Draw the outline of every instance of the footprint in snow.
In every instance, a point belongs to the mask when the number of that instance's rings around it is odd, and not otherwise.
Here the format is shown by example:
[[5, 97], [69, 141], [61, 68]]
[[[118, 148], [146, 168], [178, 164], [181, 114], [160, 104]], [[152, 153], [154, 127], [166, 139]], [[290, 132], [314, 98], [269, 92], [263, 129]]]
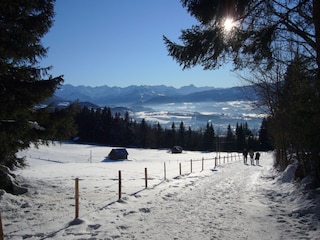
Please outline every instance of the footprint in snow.
[[96, 230], [102, 226], [99, 224], [91, 224], [93, 225], [88, 225], [88, 230]]
[[145, 213], [149, 213], [152, 211], [148, 208], [140, 208], [139, 211]]

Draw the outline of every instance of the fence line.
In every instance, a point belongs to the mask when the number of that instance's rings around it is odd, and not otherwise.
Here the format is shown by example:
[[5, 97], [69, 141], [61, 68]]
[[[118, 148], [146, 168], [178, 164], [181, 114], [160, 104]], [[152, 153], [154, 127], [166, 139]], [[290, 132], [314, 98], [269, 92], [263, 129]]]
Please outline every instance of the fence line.
[[[194, 169], [194, 164], [192, 163], [196, 162], [201, 161], [201, 171], [205, 170], [204, 169], [204, 162], [210, 160], [214, 160], [214, 164], [213, 168], [215, 168], [220, 165], [221, 165], [221, 157], [219, 156], [220, 157], [196, 159], [194, 161], [193, 159], [182, 161], [179, 162], [179, 176], [183, 176], [184, 174], [183, 173], [182, 162], [186, 163], [190, 161], [190, 172], [186, 172], [185, 174], [190, 174], [192, 173]], [[122, 199], [123, 193], [123, 189], [122, 191], [124, 180], [123, 182], [122, 173], [119, 169], [118, 174], [118, 201]], [[143, 190], [148, 188], [148, 179], [150, 179], [150, 177], [154, 176], [158, 177], [159, 176], [148, 174], [147, 168], [145, 168], [144, 171], [144, 180], [145, 184], [144, 185], [144, 189], [142, 189], [136, 192], [139, 192]], [[228, 160], [230, 157], [230, 161], [239, 159], [243, 156], [239, 154], [235, 155], [230, 154], [232, 155], [225, 157], [226, 156], [223, 157], [224, 161], [222, 162], [226, 163], [226, 159]], [[163, 180], [167, 180], [167, 171], [166, 162], [164, 162], [164, 170], [163, 168], [164, 173]], [[75, 211], [78, 211], [79, 207], [80, 206], [75, 206]], [[134, 195], [132, 194], [128, 193], [127, 196]], [[116, 202], [117, 201], [113, 201], [112, 203]], [[159, 185], [159, 182], [158, 184], [155, 185]], [[174, 176], [173, 179], [175, 178]], [[102, 208], [97, 208], [100, 209]]]
[[[223, 164], [234, 161], [242, 159], [242, 156], [239, 152], [238, 154], [223, 156], [222, 158], [220, 155], [212, 158], [207, 158], [184, 160], [176, 160], [179, 164], [179, 176], [183, 176], [195, 172], [195, 166], [200, 167], [200, 172], [204, 171], [205, 167], [205, 162], [213, 161], [213, 164], [210, 164], [212, 170], [215, 168], [223, 163]], [[147, 168], [144, 169], [144, 180], [145, 182], [144, 187], [132, 194], [126, 194], [129, 196], [135, 195], [137, 193], [149, 188], [148, 180], [152, 178], [162, 180], [153, 186], [153, 187], [157, 186], [163, 182], [167, 180], [167, 167], [166, 162], [164, 162], [163, 169], [163, 177], [157, 175], [149, 174]], [[79, 180], [85, 180], [77, 178], [75, 180], [75, 193], [74, 197], [75, 205], [75, 219], [78, 219], [80, 216], [80, 200], [83, 199], [81, 194]], [[123, 180], [122, 175], [119, 169], [118, 176], [118, 200], [115, 200], [110, 203], [104, 204], [104, 207], [100, 207], [88, 212], [82, 215], [87, 215], [93, 212], [98, 211], [122, 199], [123, 194], [122, 190], [123, 184]], [[13, 233], [17, 233], [21, 229], [13, 231], [11, 234], [4, 234], [2, 222], [0, 212], [0, 240], [4, 240], [3, 236], [8, 237], [21, 236]], [[110, 187], [117, 184], [115, 183], [106, 186]], [[38, 226], [38, 224], [33, 225], [27, 228]], [[198, 162], [201, 162], [201, 166], [195, 164]], [[189, 167], [186, 167], [186, 163], [190, 163]], [[104, 201], [93, 205], [100, 204], [106, 202]], [[55, 219], [50, 219], [50, 222], [57, 220]], [[182, 163], [184, 163], [183, 166], [185, 168], [182, 168]], [[178, 178], [176, 176], [171, 179]], [[189, 171], [185, 170], [189, 168]], [[48, 233], [48, 237], [49, 235], [52, 233]], [[87, 194], [91, 192], [86, 192]], [[171, 160], [168, 161], [171, 162]]]

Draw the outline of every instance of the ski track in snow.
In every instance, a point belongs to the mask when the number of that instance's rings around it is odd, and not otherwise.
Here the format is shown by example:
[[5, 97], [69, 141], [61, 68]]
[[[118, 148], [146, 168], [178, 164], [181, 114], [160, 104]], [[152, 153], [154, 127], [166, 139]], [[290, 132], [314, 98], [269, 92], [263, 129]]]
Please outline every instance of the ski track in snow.
[[[210, 169], [207, 165], [204, 171], [195, 170], [190, 174], [185, 174], [177, 177], [175, 172], [166, 180], [161, 180], [161, 171], [152, 177], [153, 182], [147, 190], [143, 188], [143, 176], [131, 176], [129, 181], [125, 183], [123, 197], [118, 202], [116, 198], [118, 185], [116, 172], [108, 177], [104, 174], [110, 163], [97, 164], [80, 163], [38, 162], [34, 161], [29, 169], [17, 171], [22, 176], [29, 189], [27, 195], [15, 196], [4, 193], [0, 194], [1, 212], [3, 220], [5, 239], [88, 239], [92, 240], [105, 239], [174, 239], [289, 239], [320, 239], [320, 229], [319, 220], [313, 215], [299, 211], [298, 202], [294, 202], [295, 189], [292, 183], [277, 184], [276, 174], [271, 170], [272, 160], [272, 155], [268, 153], [262, 155], [261, 166], [255, 166], [245, 165], [240, 161], [226, 163], [219, 166], [215, 169]], [[80, 218], [74, 220], [74, 182], [71, 180], [77, 177], [70, 169], [76, 169], [83, 172], [80, 182]], [[129, 183], [138, 180], [142, 183], [140, 187], [134, 189]], [[131, 166], [126, 172], [138, 173]], [[130, 164], [139, 165], [138, 159]], [[54, 156], [54, 160], [62, 157]]]

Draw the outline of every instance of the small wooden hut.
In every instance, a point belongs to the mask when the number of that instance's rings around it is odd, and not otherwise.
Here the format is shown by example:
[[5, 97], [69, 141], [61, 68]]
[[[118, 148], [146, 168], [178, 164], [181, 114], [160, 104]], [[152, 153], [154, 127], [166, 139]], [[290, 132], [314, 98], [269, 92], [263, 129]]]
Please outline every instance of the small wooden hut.
[[181, 146], [173, 146], [175, 147], [171, 148], [171, 153], [182, 153], [183, 149]]
[[123, 148], [124, 149], [112, 149], [109, 154], [108, 157], [109, 159], [114, 160], [119, 160], [126, 159], [128, 158], [128, 154], [127, 150]]

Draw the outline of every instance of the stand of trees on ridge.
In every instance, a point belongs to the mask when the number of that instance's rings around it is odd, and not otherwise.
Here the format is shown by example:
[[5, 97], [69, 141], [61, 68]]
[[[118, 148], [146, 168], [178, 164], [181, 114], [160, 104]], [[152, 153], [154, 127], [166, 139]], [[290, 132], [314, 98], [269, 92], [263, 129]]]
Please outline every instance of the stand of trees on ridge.
[[259, 132], [259, 136], [254, 136], [247, 123], [240, 123], [235, 126], [234, 132], [229, 124], [225, 130], [226, 134], [222, 135], [216, 134], [212, 123], [206, 125], [203, 129], [193, 130], [189, 127], [185, 127], [184, 122], [177, 124], [173, 122], [170, 129], [164, 128], [158, 123], [153, 125], [148, 123], [143, 119], [139, 122], [133, 121], [129, 116], [128, 112], [122, 117], [118, 112], [113, 116], [109, 107], [105, 107], [102, 109], [90, 109], [84, 106], [75, 117], [75, 122], [78, 127], [78, 137], [80, 142], [87, 142], [117, 146], [134, 146], [144, 148], [171, 148], [177, 144], [187, 150], [216, 151], [241, 151], [245, 148], [257, 150], [268, 150], [272, 149], [271, 141], [267, 134], [267, 122], [264, 118]]

